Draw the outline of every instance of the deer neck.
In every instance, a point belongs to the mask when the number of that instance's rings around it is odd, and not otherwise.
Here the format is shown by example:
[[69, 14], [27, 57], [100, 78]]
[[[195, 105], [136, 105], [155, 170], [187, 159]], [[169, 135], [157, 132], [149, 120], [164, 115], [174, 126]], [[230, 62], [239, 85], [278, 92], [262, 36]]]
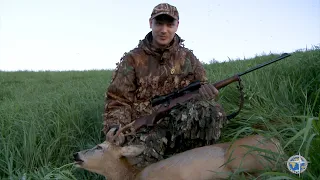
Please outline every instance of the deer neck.
[[[129, 180], [134, 179], [134, 178], [140, 171], [131, 165], [125, 157], [123, 157], [117, 160], [118, 161], [113, 162], [113, 168], [111, 169], [105, 169], [103, 173], [104, 176], [109, 179], [114, 180]], [[111, 162], [105, 161], [105, 164], [107, 164]], [[108, 166], [103, 166], [106, 167]]]

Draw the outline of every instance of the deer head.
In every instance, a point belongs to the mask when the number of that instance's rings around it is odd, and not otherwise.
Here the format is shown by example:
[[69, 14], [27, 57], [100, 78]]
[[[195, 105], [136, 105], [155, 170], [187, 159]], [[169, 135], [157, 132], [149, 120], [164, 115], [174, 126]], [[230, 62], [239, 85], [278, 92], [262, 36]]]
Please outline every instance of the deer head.
[[[133, 145], [121, 147], [115, 143], [112, 143], [107, 140], [102, 143], [97, 145], [93, 148], [74, 153], [74, 160], [77, 167], [106, 176], [107, 178], [116, 179], [123, 177], [127, 177], [132, 175], [135, 173], [132, 166], [127, 160], [128, 157], [134, 157], [140, 155], [144, 151], [145, 147], [142, 145]], [[108, 133], [113, 133], [112, 131]]]

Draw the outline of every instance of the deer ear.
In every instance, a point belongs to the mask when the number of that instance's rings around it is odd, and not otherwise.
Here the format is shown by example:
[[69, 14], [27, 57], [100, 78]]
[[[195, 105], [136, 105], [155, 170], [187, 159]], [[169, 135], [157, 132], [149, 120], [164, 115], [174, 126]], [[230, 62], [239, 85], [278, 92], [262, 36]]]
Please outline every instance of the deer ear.
[[130, 157], [135, 157], [139, 155], [145, 150], [145, 146], [141, 145], [128, 145], [130, 146], [125, 146], [121, 148], [120, 153], [121, 156]]
[[107, 132], [106, 136], [106, 140], [109, 141], [114, 135], [116, 131], [116, 128], [112, 128]]

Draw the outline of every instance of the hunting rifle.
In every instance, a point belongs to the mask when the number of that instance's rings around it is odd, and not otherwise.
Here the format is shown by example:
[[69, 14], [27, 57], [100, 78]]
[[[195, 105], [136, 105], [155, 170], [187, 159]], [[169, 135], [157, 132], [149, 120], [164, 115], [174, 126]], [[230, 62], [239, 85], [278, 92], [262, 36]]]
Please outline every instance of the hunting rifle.
[[[199, 95], [199, 89], [201, 85], [200, 81], [196, 81], [181, 89], [175, 91], [169, 94], [161, 96], [156, 96], [151, 99], [151, 103], [152, 107], [157, 105], [162, 104], [157, 111], [154, 112], [150, 115], [139, 118], [129, 124], [131, 125], [135, 131], [139, 129], [144, 126], [150, 127], [155, 125], [170, 109]], [[240, 85], [240, 77], [248, 73], [256, 70], [263, 67], [275, 62], [281, 60], [290, 56], [291, 55], [287, 53], [285, 53], [275, 59], [252, 68], [244, 72], [240, 73], [228, 78], [213, 84], [218, 90], [232, 83], [238, 81]], [[243, 93], [241, 99], [240, 106], [237, 112], [235, 112], [227, 116], [227, 119], [231, 119], [235, 117], [240, 111], [242, 107], [243, 103]]]

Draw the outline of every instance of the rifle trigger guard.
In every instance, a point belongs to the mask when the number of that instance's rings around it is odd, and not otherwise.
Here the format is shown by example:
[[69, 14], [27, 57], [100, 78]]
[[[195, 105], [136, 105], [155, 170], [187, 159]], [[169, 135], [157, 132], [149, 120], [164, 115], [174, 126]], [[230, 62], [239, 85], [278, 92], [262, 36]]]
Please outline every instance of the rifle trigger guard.
[[244, 99], [243, 84], [242, 86], [241, 80], [239, 77], [238, 80], [239, 85], [237, 87], [239, 90], [240, 94], [239, 107], [238, 111], [232, 113], [228, 115], [227, 116], [227, 120], [229, 120], [237, 116], [243, 107]]

